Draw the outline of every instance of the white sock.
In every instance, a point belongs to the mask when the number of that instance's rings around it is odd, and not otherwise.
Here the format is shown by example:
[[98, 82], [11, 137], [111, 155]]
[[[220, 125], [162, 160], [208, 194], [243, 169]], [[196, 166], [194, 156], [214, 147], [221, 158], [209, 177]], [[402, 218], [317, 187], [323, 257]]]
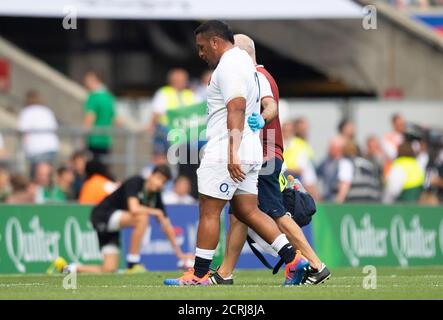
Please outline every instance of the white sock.
[[74, 263], [72, 263], [68, 265], [67, 268], [68, 272], [71, 273], [76, 273], [77, 271], [78, 264]]
[[195, 256], [204, 259], [209, 260], [213, 260], [213, 257], [215, 253], [215, 250], [211, 250], [205, 249], [196, 248], [196, 252]]
[[274, 241], [271, 245], [272, 248], [278, 253], [285, 245], [289, 243], [289, 242], [285, 234], [280, 234]]
[[133, 263], [135, 264], [140, 262], [140, 255], [138, 254], [127, 254], [126, 259], [127, 262], [129, 263]]
[[233, 275], [232, 274], [226, 277], [221, 277], [225, 280], [228, 280], [233, 279]]

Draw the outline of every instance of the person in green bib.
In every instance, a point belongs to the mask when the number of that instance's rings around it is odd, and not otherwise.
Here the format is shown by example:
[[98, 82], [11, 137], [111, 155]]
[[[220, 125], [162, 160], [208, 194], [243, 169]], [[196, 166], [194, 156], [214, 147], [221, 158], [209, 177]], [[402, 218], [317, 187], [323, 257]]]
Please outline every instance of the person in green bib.
[[[84, 85], [90, 92], [84, 106], [85, 115], [83, 123], [85, 130], [98, 129], [107, 129], [112, 128], [116, 120], [115, 99], [111, 92], [106, 88], [97, 74], [97, 73], [90, 71], [85, 74], [84, 81]], [[108, 132], [100, 132], [98, 133], [93, 133], [88, 135], [86, 143], [88, 149], [92, 154], [94, 158], [101, 158], [101, 157], [109, 154], [112, 147], [112, 135]]]
[[[198, 167], [198, 153], [204, 142], [199, 140], [201, 129], [191, 130], [198, 133], [197, 137], [190, 133], [190, 129], [187, 125], [191, 119], [198, 119], [205, 129], [206, 117], [206, 103], [202, 103], [200, 98], [192, 91], [188, 88], [189, 82], [189, 76], [186, 70], [180, 68], [176, 68], [169, 71], [167, 77], [168, 81], [168, 85], [161, 87], [155, 94], [152, 101], [153, 114], [150, 123], [147, 128], [147, 132], [152, 136], [153, 154], [156, 155], [167, 154], [170, 146], [174, 146], [178, 152], [170, 152], [177, 156], [178, 166], [178, 174], [188, 177], [191, 182], [191, 193], [196, 199], [198, 196], [196, 171]], [[170, 141], [168, 141], [168, 136], [171, 132]], [[204, 118], [203, 122], [200, 118]]]
[[394, 161], [386, 179], [386, 184], [383, 202], [387, 203], [400, 202], [417, 202], [423, 189], [423, 185], [425, 180], [425, 174], [424, 170], [420, 165], [416, 158], [414, 151], [410, 142], [404, 142], [399, 146], [398, 155]]
[[150, 122], [147, 128], [147, 132], [153, 137], [153, 146], [155, 154], [166, 154], [169, 146], [169, 144], [167, 140], [169, 120], [167, 115], [168, 111], [186, 107], [196, 104], [198, 102], [194, 94], [188, 87], [189, 78], [187, 70], [176, 68], [169, 71], [167, 76], [168, 84], [158, 89], [153, 98], [152, 102], [153, 114]]
[[65, 166], [62, 166], [57, 169], [56, 176], [56, 182], [54, 185], [44, 188], [43, 193], [45, 203], [65, 203], [72, 200], [72, 185], [74, 181], [74, 175], [73, 171], [69, 168]]

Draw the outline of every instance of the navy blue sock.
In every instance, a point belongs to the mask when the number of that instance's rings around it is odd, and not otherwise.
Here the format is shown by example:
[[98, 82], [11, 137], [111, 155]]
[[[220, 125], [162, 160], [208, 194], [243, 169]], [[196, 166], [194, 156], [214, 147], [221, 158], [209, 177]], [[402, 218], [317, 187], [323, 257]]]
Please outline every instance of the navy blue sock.
[[194, 266], [194, 275], [200, 278], [201, 278], [207, 274], [209, 270], [212, 260], [205, 259], [200, 257], [196, 256]]
[[285, 263], [286, 264], [288, 264], [294, 260], [295, 256], [296, 255], [295, 250], [291, 244], [289, 243], [288, 243], [282, 247], [278, 253]]

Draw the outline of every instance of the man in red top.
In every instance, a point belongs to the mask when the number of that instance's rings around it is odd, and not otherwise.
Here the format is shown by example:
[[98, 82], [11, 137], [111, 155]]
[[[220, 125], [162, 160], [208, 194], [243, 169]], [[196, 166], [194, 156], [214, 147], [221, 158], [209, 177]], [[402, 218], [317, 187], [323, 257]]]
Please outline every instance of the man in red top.
[[[330, 277], [330, 272], [317, 256], [305, 237], [302, 230], [287, 212], [283, 202], [279, 179], [283, 161], [283, 141], [278, 112], [279, 91], [275, 80], [263, 66], [256, 63], [254, 41], [245, 35], [237, 34], [234, 38], [236, 46], [248, 52], [256, 66], [256, 70], [263, 75], [262, 80], [269, 82], [273, 97], [261, 95], [261, 115], [254, 114], [248, 118], [248, 123], [252, 130], [258, 130], [263, 128], [262, 135], [264, 162], [258, 180], [258, 194], [259, 208], [275, 220], [279, 228], [288, 238], [292, 245], [306, 257], [310, 265], [302, 284], [319, 284]], [[219, 269], [210, 276], [210, 283], [215, 284], [233, 284], [232, 273], [245, 242], [248, 232], [248, 227], [230, 214], [230, 227], [227, 238], [226, 251], [223, 262]]]

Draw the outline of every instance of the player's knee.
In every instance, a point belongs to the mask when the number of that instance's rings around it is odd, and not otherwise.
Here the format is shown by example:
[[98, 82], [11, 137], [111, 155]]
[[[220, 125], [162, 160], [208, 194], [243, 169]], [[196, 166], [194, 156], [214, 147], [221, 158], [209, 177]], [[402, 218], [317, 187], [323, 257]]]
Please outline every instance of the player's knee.
[[244, 210], [238, 210], [236, 216], [236, 217], [240, 222], [244, 223], [249, 224], [252, 218], [253, 219], [255, 214], [253, 210], [248, 210], [242, 209]]

